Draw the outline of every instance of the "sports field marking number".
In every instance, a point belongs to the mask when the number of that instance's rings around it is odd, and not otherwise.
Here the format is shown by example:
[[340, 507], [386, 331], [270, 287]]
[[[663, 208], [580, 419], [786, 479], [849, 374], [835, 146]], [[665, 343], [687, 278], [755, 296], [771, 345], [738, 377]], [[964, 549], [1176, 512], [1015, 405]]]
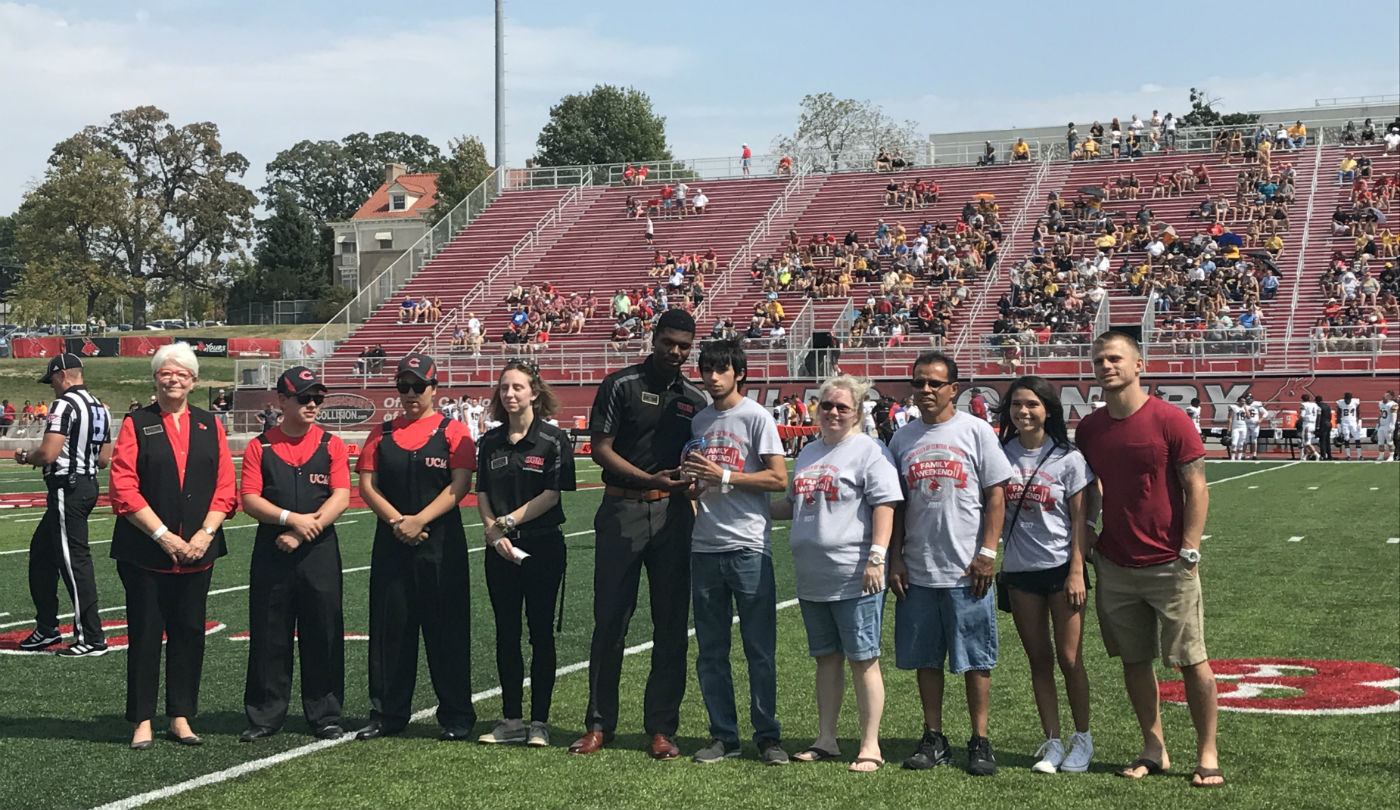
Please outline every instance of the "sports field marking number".
[[[1400, 711], [1400, 668], [1369, 662], [1279, 658], [1259, 658], [1211, 661], [1217, 684], [1219, 709], [1228, 711], [1302, 715], [1374, 714]], [[1185, 684], [1180, 680], [1160, 683], [1160, 695], [1165, 702], [1185, 704]]]

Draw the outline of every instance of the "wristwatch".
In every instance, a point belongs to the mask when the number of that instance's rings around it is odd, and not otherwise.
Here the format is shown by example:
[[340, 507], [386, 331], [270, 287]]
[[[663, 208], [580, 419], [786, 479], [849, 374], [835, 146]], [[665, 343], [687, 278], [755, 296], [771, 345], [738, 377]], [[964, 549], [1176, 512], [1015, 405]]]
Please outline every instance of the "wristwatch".
[[512, 515], [507, 514], [497, 518], [497, 527], [504, 533], [508, 534], [514, 531], [516, 527], [516, 522]]
[[1201, 556], [1199, 550], [1184, 548], [1179, 551], [1179, 557], [1190, 565], [1195, 565], [1199, 563]]
[[208, 526], [202, 526], [201, 531], [205, 532], [212, 539], [215, 535], [215, 529], [213, 529]]

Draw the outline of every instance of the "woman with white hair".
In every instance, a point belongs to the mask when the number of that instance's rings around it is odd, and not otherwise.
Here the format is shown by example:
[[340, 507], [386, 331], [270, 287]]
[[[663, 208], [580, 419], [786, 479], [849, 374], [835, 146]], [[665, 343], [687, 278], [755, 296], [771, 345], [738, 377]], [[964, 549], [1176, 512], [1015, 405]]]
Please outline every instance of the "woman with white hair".
[[109, 494], [117, 517], [111, 549], [126, 593], [128, 637], [126, 718], [135, 724], [130, 747], [143, 751], [153, 745], [152, 721], [160, 685], [162, 638], [166, 657], [165, 707], [171, 722], [166, 737], [185, 746], [202, 744], [188, 722], [196, 713], [205, 642], [206, 602], [215, 560], [227, 553], [221, 526], [237, 505], [234, 470], [222, 423], [212, 413], [190, 406], [187, 400], [198, 378], [199, 362], [188, 344], [174, 343], [159, 347], [152, 360], [156, 402], [130, 412], [122, 424], [114, 447]]
[[843, 662], [849, 662], [853, 678], [861, 732], [859, 751], [849, 771], [873, 771], [883, 764], [878, 737], [885, 693], [879, 663], [882, 616], [885, 598], [885, 559], [891, 536], [895, 504], [903, 500], [897, 468], [886, 446], [862, 432], [863, 403], [870, 383], [844, 374], [829, 378], [820, 390], [817, 420], [822, 438], [806, 445], [797, 458], [788, 497], [773, 502], [772, 518], [792, 520], [790, 539], [797, 591], [808, 639], [809, 653], [815, 659], [819, 734], [811, 746], [793, 758], [807, 763], [840, 756], [835, 730], [845, 687]]

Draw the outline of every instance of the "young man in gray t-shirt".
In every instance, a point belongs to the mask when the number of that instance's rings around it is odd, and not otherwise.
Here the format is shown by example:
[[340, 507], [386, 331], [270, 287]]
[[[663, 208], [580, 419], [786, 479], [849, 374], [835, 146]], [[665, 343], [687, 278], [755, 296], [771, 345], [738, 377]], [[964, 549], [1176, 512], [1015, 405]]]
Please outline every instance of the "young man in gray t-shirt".
[[773, 416], [763, 406], [743, 396], [740, 386], [746, 375], [746, 357], [737, 339], [706, 343], [699, 359], [702, 383], [713, 402], [692, 419], [692, 440], [703, 440], [703, 448], [693, 449], [684, 460], [683, 471], [695, 480], [690, 492], [697, 502], [691, 549], [691, 579], [697, 646], [697, 676], [710, 720], [711, 741], [692, 756], [699, 763], [739, 756], [740, 747], [729, 655], [733, 611], [736, 607], [748, 667], [754, 739], [764, 764], [776, 765], [788, 762], [776, 716], [776, 595], [770, 541], [769, 492], [785, 492], [788, 480], [783, 448]]

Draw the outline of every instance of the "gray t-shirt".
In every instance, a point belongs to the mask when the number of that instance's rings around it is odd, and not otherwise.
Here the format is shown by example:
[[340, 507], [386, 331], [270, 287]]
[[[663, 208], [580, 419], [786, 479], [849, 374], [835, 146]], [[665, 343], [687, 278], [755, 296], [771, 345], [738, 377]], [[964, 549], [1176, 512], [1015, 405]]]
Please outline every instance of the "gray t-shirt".
[[[1003, 527], [1003, 570], [1015, 572], [1050, 569], [1066, 563], [1070, 555], [1070, 520], [1067, 499], [1085, 488], [1094, 478], [1082, 454], [1072, 447], [1052, 447], [1049, 441], [1035, 450], [1026, 450], [1017, 438], [1002, 446], [1004, 453], [1013, 468], [1013, 477], [1008, 483], [1005, 496], [1006, 512]], [[1025, 499], [1013, 530], [1012, 521], [1024, 492]]]
[[945, 422], [931, 425], [915, 421], [896, 431], [889, 446], [897, 461], [907, 499], [903, 556], [911, 584], [933, 588], [966, 587], [971, 583], [963, 575], [980, 546], [983, 520], [982, 489], [1006, 482], [1013, 474], [992, 428], [983, 420], [961, 411]]
[[[765, 469], [764, 455], [782, 456], [784, 451], [772, 415], [754, 400], [743, 398], [736, 406], [719, 412], [712, 404], [701, 411], [692, 420], [692, 437], [705, 439], [704, 455], [711, 461], [731, 471], [750, 473]], [[770, 535], [771, 524], [768, 493], [735, 486], [727, 493], [721, 493], [719, 484], [710, 484], [698, 500], [691, 547], [693, 552], [709, 553], [740, 550], [755, 550], [771, 556]]]
[[794, 504], [790, 540], [798, 598], [813, 601], [836, 601], [862, 596], [862, 574], [872, 542], [872, 518], [873, 506], [902, 501], [897, 470], [887, 447], [862, 433], [858, 433], [831, 447], [819, 439], [808, 443], [798, 456], [787, 498]]

